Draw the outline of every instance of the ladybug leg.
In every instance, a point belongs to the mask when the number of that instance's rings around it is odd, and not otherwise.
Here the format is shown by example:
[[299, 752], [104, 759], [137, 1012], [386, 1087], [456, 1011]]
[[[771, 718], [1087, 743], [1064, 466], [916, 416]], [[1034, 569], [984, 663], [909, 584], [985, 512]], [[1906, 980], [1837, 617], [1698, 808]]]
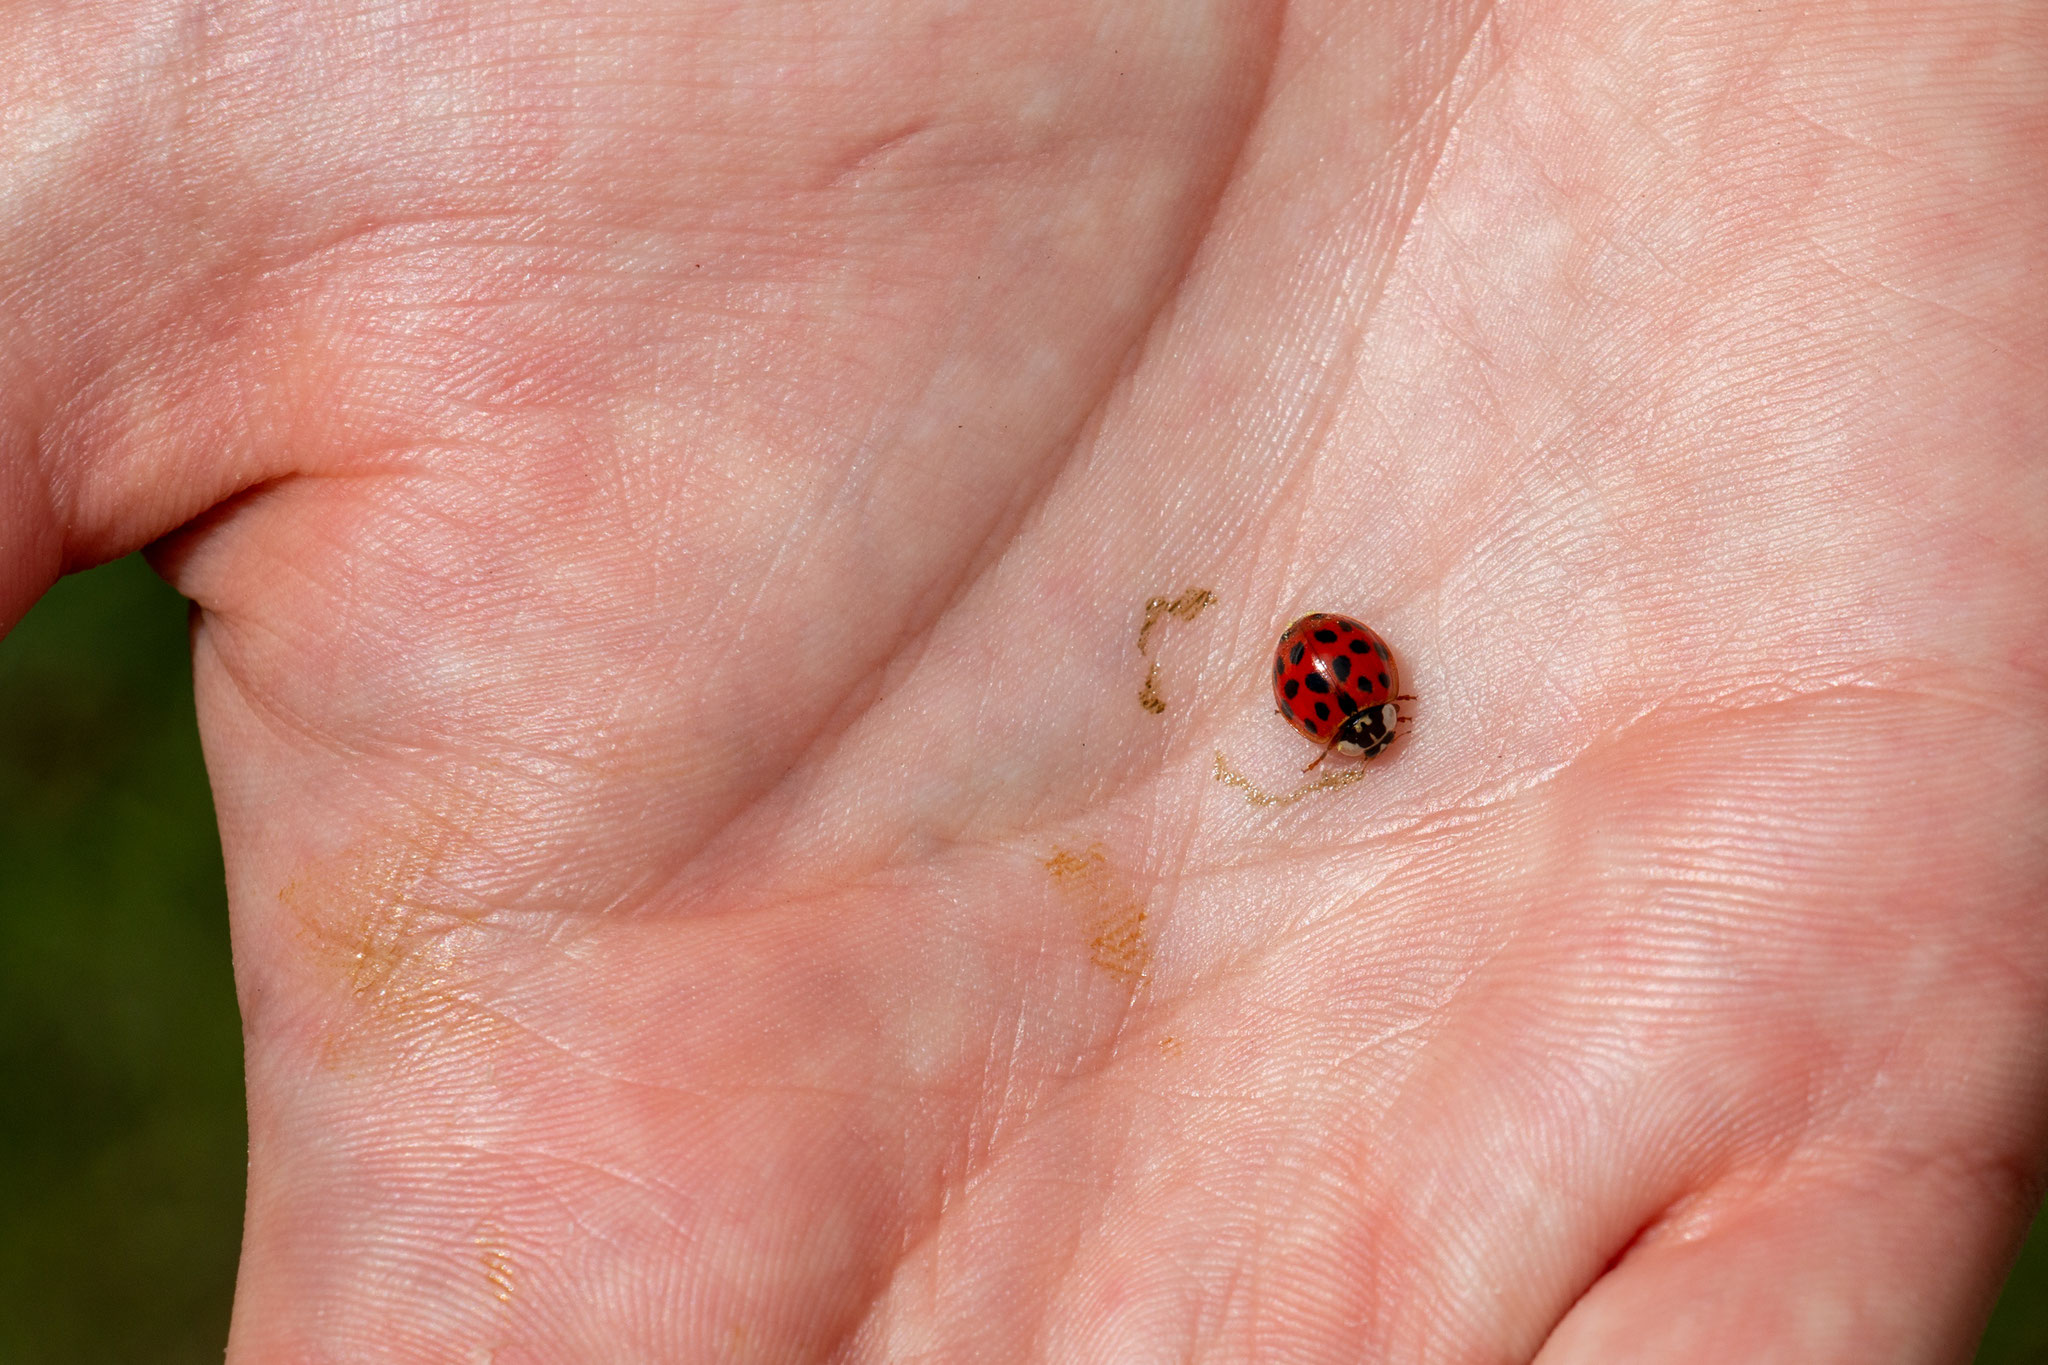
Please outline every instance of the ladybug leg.
[[1319, 766], [1332, 752], [1338, 738], [1334, 735], [1321, 752], [1310, 764], [1306, 765], [1302, 771], [1305, 773]]

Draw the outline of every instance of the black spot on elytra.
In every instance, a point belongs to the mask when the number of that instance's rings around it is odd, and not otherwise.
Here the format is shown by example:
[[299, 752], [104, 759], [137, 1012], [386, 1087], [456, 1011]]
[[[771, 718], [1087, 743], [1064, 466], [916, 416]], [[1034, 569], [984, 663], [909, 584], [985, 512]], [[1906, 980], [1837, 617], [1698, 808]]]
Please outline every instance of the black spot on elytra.
[[1338, 637], [1334, 630], [1326, 629], [1319, 629], [1314, 632], [1314, 639], [1324, 643], [1335, 643]]
[[1359, 710], [1360, 703], [1347, 691], [1339, 691], [1337, 695], [1337, 702], [1341, 710], [1348, 716], [1353, 714]]
[[1305, 650], [1305, 644], [1297, 639], [1289, 653], [1287, 662], [1291, 665], [1298, 665], [1302, 660]]
[[1329, 705], [1325, 702], [1319, 701], [1315, 704], [1315, 710], [1319, 719], [1326, 721], [1330, 718], [1331, 713]]
[[1303, 680], [1306, 686], [1310, 691], [1320, 694], [1328, 694], [1333, 689], [1328, 679], [1318, 673], [1311, 673]]
[[1378, 654], [1381, 659], [1385, 660], [1389, 658], [1388, 652], [1383, 643], [1375, 642], [1373, 646], [1374, 651]]
[[1351, 661], [1348, 655], [1337, 655], [1331, 660], [1330, 669], [1340, 683], [1349, 679], [1351, 669]]
[[1284, 690], [1285, 697], [1291, 700], [1299, 693], [1299, 681], [1290, 679], [1286, 684]]
[[1364, 637], [1360, 636], [1351, 640], [1349, 648], [1353, 653], [1364, 654], [1371, 648]]
[[1384, 688], [1389, 687], [1390, 683], [1389, 675], [1385, 672], [1381, 672], [1378, 676], [1377, 682], [1379, 687]]
[[1277, 677], [1284, 671], [1285, 664], [1283, 659], [1276, 657], [1274, 661], [1274, 673]]

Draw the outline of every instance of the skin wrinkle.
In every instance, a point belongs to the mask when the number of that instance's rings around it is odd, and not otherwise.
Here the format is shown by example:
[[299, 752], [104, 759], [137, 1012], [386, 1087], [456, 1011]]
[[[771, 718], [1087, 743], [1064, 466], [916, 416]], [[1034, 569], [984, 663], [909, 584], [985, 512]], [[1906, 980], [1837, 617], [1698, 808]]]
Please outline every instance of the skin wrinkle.
[[[1281, 954], [1294, 947], [1297, 943], [1287, 935], [1281, 935], [1268, 940], [1258, 955], [1250, 960], [1240, 960], [1231, 968], [1231, 972], [1244, 972], [1248, 975], [1247, 968], [1257, 968], [1267, 956], [1274, 954]], [[1166, 1027], [1173, 1024], [1177, 1013], [1170, 1006], [1162, 1022], [1148, 1015], [1142, 1015], [1137, 1022], [1120, 1029], [1117, 1036], [1126, 1036], [1137, 1027]], [[1691, 721], [1695, 724], [1703, 724], [1711, 729], [1718, 729], [1725, 717], [1712, 710], [1703, 710]], [[1486, 962], [1481, 961], [1461, 980], [1469, 980], [1482, 972]], [[999, 1152], [994, 1152], [992, 1143], [987, 1162], [991, 1164], [999, 1159]], [[1312, 921], [1303, 926], [1303, 933], [1308, 933], [1317, 927], [1317, 921]], [[1556, 769], [1550, 775], [1553, 779], [1564, 773], [1566, 765], [1562, 765]], [[963, 1176], [963, 1185], [969, 1185], [973, 1179], [973, 1170]], [[1067, 1075], [1067, 1081], [1072, 1081], [1080, 1076], [1084, 1076], [1088, 1073], [1084, 1071]], [[1389, 1038], [1396, 1038], [1410, 1029], [1395, 1029]], [[1570, 763], [1583, 763], [1586, 754], [1581, 751], [1581, 754]], [[1638, 716], [1638, 720], [1631, 724], [1639, 724], [1649, 718], [1649, 713], [1644, 716]], [[1106, 1056], [1106, 1064], [1114, 1064], [1115, 1056]], [[1194, 989], [1191, 985], [1187, 995], [1194, 995]], [[915, 1247], [915, 1242], [911, 1242], [905, 1250]], [[1448, 1013], [1448, 1006], [1453, 1001], [1446, 1001], [1446, 1013]], [[1456, 996], [1456, 987], [1451, 993]], [[1411, 1025], [1411, 1027], [1419, 1027], [1419, 1025]], [[1807, 698], [1800, 698], [1801, 701]]]
[[[1630, 1236], [1632, 1236], [1632, 1232], [1630, 1232]], [[1477, 970], [1477, 968], [1474, 969]]]
[[[968, 1144], [957, 1167], [949, 1170], [943, 1187], [927, 1204], [928, 1216], [904, 1221], [904, 1233], [896, 1257], [886, 1272], [877, 1275], [875, 1297], [863, 1315], [863, 1320], [873, 1312], [885, 1288], [901, 1271], [911, 1256], [928, 1245], [940, 1230], [940, 1215], [954, 1203], [965, 1199], [976, 1183], [1003, 1160], [1003, 1136], [1029, 1128], [1034, 1115], [1023, 1111], [1010, 1120], [1002, 1117], [1011, 1106], [1000, 1103], [993, 1106], [996, 1116], [986, 1123], [986, 1137], [979, 1144]], [[1119, 1048], [1132, 1029], [1127, 1011], [1125, 1020], [1112, 1028], [1107, 1040], [1093, 1049], [1097, 1061], [1080, 1060], [1057, 1078], [1066, 1089], [1118, 1065], [1123, 1058]], [[1010, 1061], [1001, 1068], [1006, 1082], [1000, 1093], [1006, 1099], [1015, 1092], [1007, 1078], [1016, 1074], [1022, 1016], [1011, 1033]], [[1061, 1103], [1056, 1093], [1039, 1104], [1037, 1113], [1057, 1112]], [[856, 1334], [856, 1328], [849, 1328], [849, 1337]]]
[[[1628, 732], [1675, 711], [1679, 723], [1721, 726], [1733, 715], [1744, 715], [1802, 701], [1844, 695], [1860, 698], [1886, 696], [1947, 704], [1952, 698], [1947, 692], [1884, 689], [1873, 684], [1826, 676], [1809, 685], [1775, 689], [1758, 680], [1730, 686], [1723, 695], [1682, 703], [1672, 700], [1649, 702], [1625, 719], [1609, 723], [1613, 730], [1598, 742], [1605, 748], [1615, 747]], [[1596, 743], [1590, 739], [1586, 745], [1524, 776], [1457, 795], [1395, 823], [1371, 826], [1352, 839], [1324, 845], [1330, 853], [1371, 851], [1385, 847], [1388, 840], [1408, 839], [1435, 842], [1456, 829], [1465, 829], [1492, 810], [1523, 801], [1585, 762]], [[1269, 859], [1263, 857], [1226, 864], [1228, 870], [1254, 871]], [[1762, 697], [1731, 706], [1734, 699], [1763, 691]]]
[[[1541, 795], [1593, 758], [1590, 749], [1584, 749], [1548, 770], [1536, 782], [1478, 803], [1430, 812], [1401, 827], [1376, 830], [1368, 843], [1332, 846], [1332, 853], [1351, 846], [1361, 852], [1386, 852], [1389, 840], [1403, 838], [1421, 843], [1425, 849], [1441, 843], [1442, 833], [1431, 826], [1442, 817], [1476, 815], [1510, 801], [1523, 804]], [[1308, 917], [1289, 927], [1279, 928], [1259, 947], [1257, 957], [1225, 960], [1218, 968], [1226, 976], [1257, 965], [1259, 957], [1286, 952], [1320, 931], [1328, 921], [1345, 919], [1344, 910], [1331, 907], [1324, 915]], [[1840, 700], [1845, 690], [1836, 686], [1745, 707], [1741, 713], [1751, 718], [1765, 718], [1803, 702]], [[1728, 713], [1707, 707], [1698, 707], [1675, 724], [1708, 733], [1726, 729]], [[1622, 726], [1602, 748], [1610, 756], [1624, 747], [1624, 738], [1666, 707], [1651, 707]], [[1674, 722], [1666, 721], [1655, 731], [1627, 739], [1627, 744], [1667, 746]], [[1239, 878], [1259, 872], [1261, 862], [1234, 863], [1220, 871]], [[1369, 903], [1393, 874], [1388, 873], [1374, 885], [1361, 891], [1355, 904]], [[1932, 694], [1911, 692], [1887, 695], [1928, 702], [1943, 701]], [[1869, 688], [1859, 685], [1846, 693], [1856, 700], [1876, 699]]]
[[[1010, 1062], [999, 1067], [999, 1072], [1007, 1075], [1016, 1073], [1016, 1056], [1018, 1049], [1016, 1042], [1022, 1028], [1022, 1015], [1013, 1015], [1012, 1020], [1012, 1048], [1010, 1048]], [[1118, 1039], [1125, 1031], [1120, 1027], [1116, 1027], [1105, 1042], [1095, 1049], [1106, 1058], [1114, 1059]], [[973, 1171], [964, 1171], [959, 1182], [964, 1187], [973, 1181]], [[836, 892], [816, 892], [824, 898], [830, 898], [836, 894], [844, 894], [844, 887]], [[762, 913], [771, 907], [757, 907], [752, 911], [735, 911], [735, 913]], [[987, 1145], [992, 1151], [995, 1144], [995, 1130], [991, 1130], [991, 1136]], [[1077, 1074], [1086, 1074], [1075, 1070], [1063, 1073], [1063, 1078], [1072, 1078]], [[997, 1093], [1003, 1093], [1013, 1088], [1007, 1083], [1002, 1087], [997, 1087]], [[1001, 1109], [1001, 1105], [997, 1105], [997, 1109]]]
[[[1100, 411], [1127, 376], [1176, 295], [1179, 279], [1194, 261], [1195, 251], [1220, 207], [1223, 192], [1260, 119], [1269, 68], [1261, 68], [1265, 73], [1247, 107], [1241, 133], [1232, 142], [1215, 182], [1217, 189], [1187, 237], [1189, 244], [1172, 275], [1162, 281], [1150, 311], [1131, 328], [1131, 339], [1116, 362], [1106, 366], [1104, 386], [1092, 400], [1076, 406], [1078, 415], [1064, 444], [1067, 454], [1047, 466], [1041, 476], [1013, 494], [1012, 504], [991, 523], [985, 542], [993, 544], [1027, 523], [1082, 447], [1081, 436], [1098, 421]], [[936, 593], [928, 590], [929, 601], [922, 622], [913, 614], [900, 627], [893, 647], [879, 655], [868, 676], [881, 678], [905, 653], [916, 653], [936, 622], [957, 603], [968, 597], [990, 568], [1003, 557], [998, 550], [970, 558], [950, 587]], [[709, 846], [746, 814], [748, 807], [740, 806], [724, 824], [707, 832], [698, 848]], [[836, 734], [823, 728], [806, 743], [806, 749], [829, 748]], [[756, 797], [756, 806], [773, 798], [778, 790], [773, 786]], [[852, 694], [860, 691], [865, 679], [854, 679], [846, 689]], [[674, 864], [678, 876], [689, 860], [678, 857]], [[889, 695], [883, 690], [869, 703], [876, 706]], [[666, 888], [651, 890], [650, 900]]]
[[[992, 1136], [982, 1160], [963, 1169], [957, 1183], [962, 1196], [982, 1173], [995, 1167], [1002, 1159], [1002, 1154]], [[1102, 1067], [1116, 1067], [1125, 1060], [1113, 1044], [1101, 1051]], [[935, 1222], [921, 1235], [906, 1242], [899, 1264], [923, 1243], [936, 1228]], [[1088, 1079], [1092, 1073], [1088, 1067], [1073, 1070], [1064, 1078], [1070, 1087], [1078, 1080]], [[1119, 1039], [1129, 1035], [1133, 1027], [1150, 1027], [1155, 1021], [1149, 1017], [1142, 1017], [1139, 1024], [1120, 1028], [1115, 1035]], [[1166, 1022], [1171, 1023], [1175, 1015], [1170, 1005], [1167, 1011]], [[1020, 1121], [1027, 1125], [1031, 1120], [1027, 1117]]]
[[[999, 560], [999, 555], [987, 555], [970, 564], [921, 625], [912, 621], [899, 628], [899, 638], [893, 647], [877, 656], [867, 675], [848, 680], [848, 693], [857, 695], [868, 677], [880, 677], [891, 670], [901, 653], [913, 651], [943, 613], [970, 593], [980, 575]], [[777, 797], [784, 783], [798, 772], [794, 764], [782, 781], [757, 793], [752, 804], [735, 804], [724, 824], [707, 830], [694, 849], [679, 849], [672, 856], [672, 873], [667, 880], [657, 880], [638, 895], [642, 906], [665, 895], [672, 889], [672, 879], [686, 870], [700, 849], [715, 842], [724, 830], [737, 824], [754, 808]], [[1124, 361], [1109, 367], [1103, 397], [1076, 407], [1080, 414], [1073, 429], [1076, 433], [1094, 422], [1094, 412], [1122, 377], [1122, 372], [1145, 347], [1145, 336], [1174, 296], [1174, 280], [1164, 280], [1150, 315], [1133, 327], [1133, 341], [1124, 348]], [[1012, 530], [1028, 521], [1035, 503], [1059, 482], [1059, 474], [1079, 447], [1074, 440], [1068, 440], [1066, 457], [1054, 464], [1031, 488], [1016, 494], [1016, 512], [998, 520], [1007, 520]], [[841, 734], [851, 718], [843, 707], [821, 719], [821, 728], [805, 741], [805, 748], [821, 759], [828, 759], [836, 736], [830, 724], [839, 723]], [[1257, 100], [1253, 100], [1243, 135], [1237, 138], [1227, 162], [1233, 162], [1241, 153], [1257, 120]], [[760, 592], [774, 576], [777, 559], [760, 578]], [[778, 557], [792, 544], [806, 540], [801, 532], [783, 541]], [[1186, 270], [1195, 254], [1191, 247], [1182, 257], [1179, 270]], [[1208, 208], [1208, 216], [1217, 213], [1217, 203], [1221, 203], [1221, 187]], [[1187, 237], [1196, 244], [1203, 238], [1200, 226]], [[741, 615], [741, 628], [757, 616], [751, 611]], [[1217, 180], [1218, 185], [1229, 184], [1227, 169]]]
[[[1387, 244], [1378, 253], [1354, 253], [1374, 256], [1378, 263], [1374, 274], [1364, 284], [1365, 299], [1357, 299], [1358, 290], [1342, 291], [1353, 296], [1348, 334], [1355, 338], [1365, 335], [1377, 294], [1399, 253], [1399, 245], [1440, 163], [1442, 153], [1455, 129], [1459, 111], [1450, 104], [1466, 65], [1488, 29], [1492, 6], [1483, 4], [1468, 29], [1448, 69], [1421, 110], [1403, 122], [1381, 155], [1400, 164], [1403, 147], [1429, 162], [1427, 173], [1405, 178], [1411, 188], [1406, 209], [1386, 230]], [[1331, 385], [1327, 402], [1308, 401], [1309, 417], [1304, 423], [1297, 404], [1291, 406], [1296, 448], [1313, 452], [1326, 447], [1330, 424], [1334, 420], [1336, 387]], [[1300, 506], [1314, 502], [1315, 460], [1289, 461], [1285, 481], [1301, 480]], [[1287, 500], [1284, 482], [1271, 501], [1283, 511], [1267, 523], [1285, 536], [1298, 520], [1283, 513]], [[1347, 350], [1322, 367], [1324, 374], [1345, 375], [1356, 369], [1357, 355]], [[1444, 114], [1432, 140], [1418, 134], [1432, 113]], [[1267, 553], [1268, 560], [1284, 564], [1298, 563], [1300, 556], [1286, 553]], [[1486, 82], [1482, 75], [1463, 96], [1462, 103], [1468, 106]], [[1487, 74], [1499, 68], [1489, 64]], [[1381, 215], [1363, 215], [1376, 221]]]

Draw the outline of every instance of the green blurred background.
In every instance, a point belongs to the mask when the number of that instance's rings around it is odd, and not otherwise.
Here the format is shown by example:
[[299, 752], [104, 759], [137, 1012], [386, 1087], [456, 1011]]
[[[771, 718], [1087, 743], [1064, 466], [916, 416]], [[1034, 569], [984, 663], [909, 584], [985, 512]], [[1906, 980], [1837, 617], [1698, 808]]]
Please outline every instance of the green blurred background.
[[[238, 1245], [245, 1152], [238, 1020], [232, 991], [220, 857], [192, 711], [184, 602], [135, 558], [62, 581], [0, 647], [0, 1365], [181, 1365], [222, 1359]], [[2048, 1365], [2048, 1221], [2038, 1223], [1978, 1357], [1978, 1365]]]

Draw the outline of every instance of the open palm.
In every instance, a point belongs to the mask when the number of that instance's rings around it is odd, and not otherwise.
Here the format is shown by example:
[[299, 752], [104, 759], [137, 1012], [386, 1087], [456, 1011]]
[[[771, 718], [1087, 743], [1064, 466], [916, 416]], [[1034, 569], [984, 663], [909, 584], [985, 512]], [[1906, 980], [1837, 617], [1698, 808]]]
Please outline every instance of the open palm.
[[[158, 538], [157, 563], [195, 602], [199, 708], [226, 841], [250, 1086], [251, 1190], [232, 1362], [874, 1361], [1911, 1362], [1965, 1353], [2038, 1174], [2048, 997], [2043, 471], [2044, 13], [2032, 5], [1265, 3], [447, 3], [11, 4], [0, 98], [7, 234], [0, 248], [0, 581], [9, 621], [60, 571]], [[1289, 800], [1314, 749], [1272, 715], [1269, 651], [1290, 618], [1320, 608], [1369, 620], [1400, 655], [1414, 723], [1387, 756]]]

